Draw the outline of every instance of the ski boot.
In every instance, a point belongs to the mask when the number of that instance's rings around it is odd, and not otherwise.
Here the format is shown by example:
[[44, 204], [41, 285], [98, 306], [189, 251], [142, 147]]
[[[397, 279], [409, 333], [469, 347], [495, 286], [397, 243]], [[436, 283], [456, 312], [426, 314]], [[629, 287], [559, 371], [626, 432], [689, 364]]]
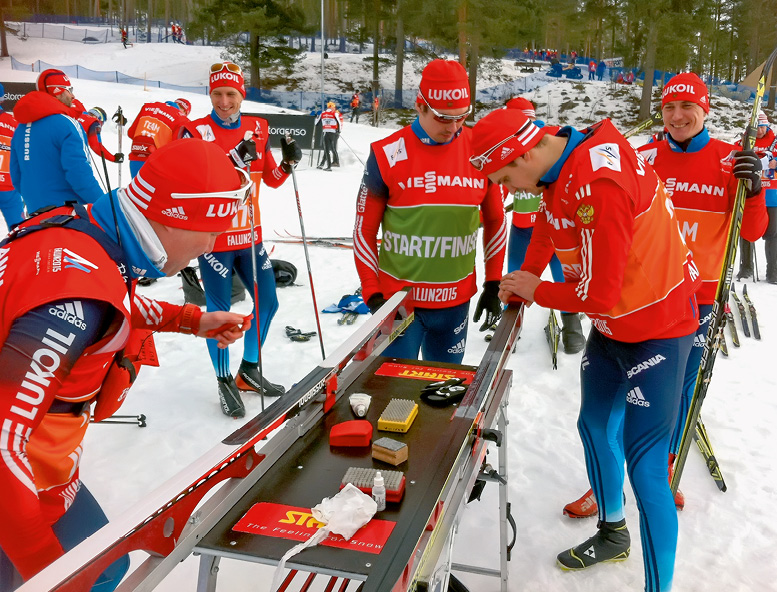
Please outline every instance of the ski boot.
[[[681, 511], [684, 509], [685, 501], [684, 495], [679, 487], [674, 496], [674, 500], [676, 508]], [[669, 453], [668, 466], [669, 483], [671, 484], [673, 476], [674, 468], [674, 462], [676, 458], [675, 454]]]
[[592, 490], [590, 488], [581, 498], [564, 506], [563, 510], [563, 514], [571, 518], [584, 518], [594, 516], [598, 514], [598, 505]]
[[[235, 382], [238, 389], [244, 391], [249, 391], [260, 392], [260, 379], [258, 369], [258, 364], [248, 362], [243, 359], [238, 370]], [[283, 395], [286, 391], [282, 385], [271, 383], [262, 375], [261, 383], [264, 395], [275, 397]]]
[[753, 265], [753, 243], [740, 238], [740, 267], [736, 277], [739, 280], [746, 279], [754, 276]]
[[218, 389], [220, 402], [223, 413], [230, 417], [237, 418], [241, 418], [245, 416], [245, 408], [234, 379], [231, 375], [226, 377], [218, 377]]
[[599, 530], [595, 535], [579, 545], [560, 553], [557, 557], [558, 565], [565, 570], [581, 570], [592, 566], [598, 563], [607, 562], [624, 561], [630, 554], [630, 538], [625, 519], [618, 522], [599, 522], [597, 526]]
[[180, 271], [183, 292], [185, 302], [200, 306], [204, 306], [206, 303], [204, 290], [198, 276], [195, 268], [191, 267], [186, 267]]
[[574, 354], [580, 352], [584, 348], [586, 340], [583, 334], [580, 318], [578, 313], [571, 313], [561, 312], [562, 326], [561, 335], [564, 352], [568, 354]]

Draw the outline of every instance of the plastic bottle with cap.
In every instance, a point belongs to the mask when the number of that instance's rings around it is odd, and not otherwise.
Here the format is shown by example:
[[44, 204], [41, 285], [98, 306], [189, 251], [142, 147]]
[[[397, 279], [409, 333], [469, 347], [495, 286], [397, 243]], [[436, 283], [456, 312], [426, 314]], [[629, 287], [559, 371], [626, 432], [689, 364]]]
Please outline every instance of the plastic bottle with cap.
[[372, 490], [372, 497], [377, 505], [377, 511], [382, 511], [386, 509], [386, 491], [383, 477], [380, 471], [377, 471], [375, 475]]

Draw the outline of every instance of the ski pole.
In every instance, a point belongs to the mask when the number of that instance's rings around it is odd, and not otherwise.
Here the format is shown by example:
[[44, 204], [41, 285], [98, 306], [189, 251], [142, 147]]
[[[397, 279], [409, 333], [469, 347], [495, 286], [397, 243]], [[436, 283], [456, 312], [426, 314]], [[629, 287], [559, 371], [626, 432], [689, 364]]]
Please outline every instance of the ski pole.
[[363, 165], [361, 166], [365, 166], [365, 164], [358, 155], [352, 147], [348, 143], [340, 133], [340, 138], [356, 157], [358, 161]]
[[[258, 277], [256, 257], [256, 233], [254, 225], [254, 194], [253, 191], [249, 194], [248, 201], [249, 222], [251, 235], [251, 255], [255, 320], [257, 331], [257, 337], [258, 355], [257, 360], [259, 376], [259, 390], [262, 412], [265, 408], [264, 397], [264, 387], [261, 339], [261, 328], [259, 308], [258, 281]], [[244, 141], [251, 138], [253, 132], [246, 132]], [[250, 177], [251, 162], [248, 162], [248, 172]]]
[[[123, 115], [122, 108], [118, 106], [117, 110], [112, 119], [117, 123], [118, 133], [118, 152], [122, 154], [122, 144], [123, 126], [126, 121]], [[122, 163], [118, 163], [118, 186], [121, 187], [122, 179]]]
[[146, 421], [146, 417], [143, 413], [138, 415], [114, 415], [104, 420], [96, 422], [92, 418], [89, 423], [100, 424], [121, 424], [136, 425], [139, 427], [147, 427]]
[[[326, 358], [316, 299], [313, 279], [304, 226], [301, 204], [296, 176], [294, 167], [292, 165], [291, 171], [297, 206], [304, 251], [311, 289], [311, 293], [315, 317], [317, 326], [320, 345], [322, 356], [322, 360]], [[287, 143], [292, 141], [290, 136], [287, 136]]]

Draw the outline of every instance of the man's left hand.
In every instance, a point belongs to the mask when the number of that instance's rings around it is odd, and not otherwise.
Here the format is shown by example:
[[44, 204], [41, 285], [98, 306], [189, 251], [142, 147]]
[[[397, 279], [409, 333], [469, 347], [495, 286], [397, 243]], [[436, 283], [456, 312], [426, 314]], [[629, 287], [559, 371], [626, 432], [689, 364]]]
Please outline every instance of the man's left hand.
[[748, 189], [748, 197], [754, 196], [760, 192], [761, 186], [761, 174], [762, 166], [759, 158], [753, 150], [742, 150], [733, 153], [733, 173], [736, 178], [744, 181]]
[[281, 136], [280, 142], [282, 153], [282, 161], [281, 165], [283, 169], [287, 174], [290, 173], [295, 164], [302, 160], [303, 155], [301, 149], [291, 136]]
[[250, 327], [253, 314], [245, 316], [227, 311], [203, 312], [200, 322], [200, 327], [197, 336], [215, 339], [219, 348], [223, 349], [243, 337], [243, 335]]

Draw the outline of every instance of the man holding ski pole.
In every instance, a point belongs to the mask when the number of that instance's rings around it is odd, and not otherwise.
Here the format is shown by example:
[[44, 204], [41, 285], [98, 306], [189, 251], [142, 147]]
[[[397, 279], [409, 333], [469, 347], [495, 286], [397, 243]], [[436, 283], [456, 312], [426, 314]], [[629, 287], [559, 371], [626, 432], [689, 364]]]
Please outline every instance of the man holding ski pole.
[[[216, 372], [221, 409], [225, 415], [237, 418], [246, 414], [239, 390], [261, 392], [270, 396], [279, 396], [286, 391], [282, 385], [269, 382], [259, 367], [261, 356], [258, 332], [263, 343], [278, 306], [273, 270], [262, 241], [258, 199], [260, 180], [273, 189], [282, 185], [303, 155], [297, 143], [281, 140], [283, 159], [279, 166], [270, 151], [268, 122], [262, 118], [242, 116], [240, 110], [246, 93], [241, 67], [231, 62], [214, 63], [210, 69], [209, 89], [213, 109], [210, 114], [190, 123], [193, 133], [205, 140], [216, 144], [243, 170], [250, 171], [254, 182], [250, 204], [241, 205], [230, 228], [217, 240], [212, 251], [198, 258], [208, 311], [229, 310], [231, 305], [232, 276], [235, 271], [252, 296], [259, 317], [248, 333], [244, 342], [243, 358], [235, 378], [231, 375], [228, 350], [219, 348], [210, 339], [207, 343], [212, 363]], [[253, 291], [256, 282], [258, 297]], [[251, 243], [253, 234], [257, 244]], [[255, 218], [252, 228], [251, 217]]]
[[[523, 112], [508, 109], [494, 111], [474, 125], [472, 166], [509, 190], [541, 192], [543, 196], [534, 236], [550, 236], [552, 242], [531, 240], [522, 269], [502, 277], [499, 296], [504, 302], [515, 296], [547, 308], [586, 313], [593, 322], [581, 363], [581, 404], [578, 427], [585, 452], [587, 471], [599, 504], [599, 528], [591, 538], [559, 554], [556, 561], [563, 570], [581, 570], [601, 562], [626, 560], [630, 552], [630, 536], [626, 526], [623, 497], [624, 460], [638, 504], [647, 592], [665, 592], [671, 589], [677, 538], [677, 520], [666, 468], [669, 441], [676, 419], [684, 369], [698, 323], [698, 311], [694, 295], [700, 283], [699, 273], [679, 232], [671, 202], [656, 174], [607, 119], [583, 131], [563, 126], [554, 136], [535, 125]], [[539, 277], [555, 251], [567, 271], [565, 283], [544, 282]], [[631, 370], [650, 358], [657, 364], [636, 373]]]

